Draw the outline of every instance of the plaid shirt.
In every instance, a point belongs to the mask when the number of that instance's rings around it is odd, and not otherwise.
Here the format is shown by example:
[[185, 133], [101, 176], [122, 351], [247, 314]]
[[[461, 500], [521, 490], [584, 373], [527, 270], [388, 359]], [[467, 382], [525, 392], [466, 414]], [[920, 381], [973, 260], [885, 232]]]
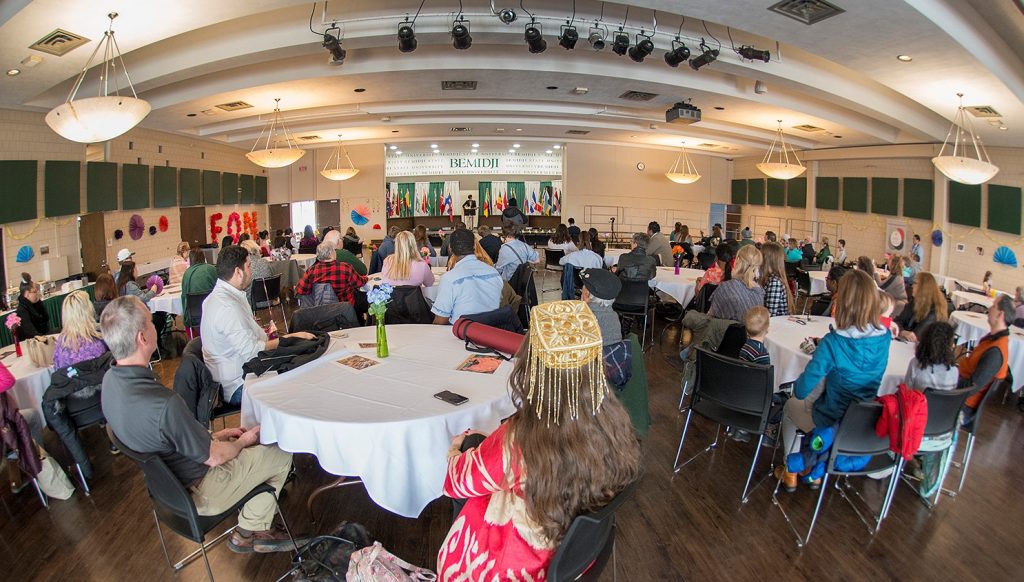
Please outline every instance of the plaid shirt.
[[771, 316], [776, 316], [789, 315], [789, 309], [787, 296], [784, 282], [778, 276], [772, 275], [764, 286], [765, 292], [765, 306], [768, 310]]
[[603, 346], [603, 360], [606, 378], [615, 388], [622, 390], [632, 377], [632, 347], [630, 341], [625, 340], [620, 342]]
[[354, 304], [354, 291], [366, 283], [367, 277], [360, 275], [347, 263], [334, 260], [329, 262], [317, 261], [307, 270], [296, 286], [296, 295], [307, 295], [311, 293], [314, 284], [323, 283], [330, 284], [337, 295], [340, 302], [348, 302]]

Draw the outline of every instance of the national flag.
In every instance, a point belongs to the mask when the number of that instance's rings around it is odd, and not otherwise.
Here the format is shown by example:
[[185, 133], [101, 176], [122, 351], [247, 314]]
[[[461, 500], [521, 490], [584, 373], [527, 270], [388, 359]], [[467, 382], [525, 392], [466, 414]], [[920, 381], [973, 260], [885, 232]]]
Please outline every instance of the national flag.
[[453, 203], [450, 191], [446, 196], [444, 200], [444, 205], [446, 209], [449, 216], [450, 222], [454, 222]]
[[390, 187], [386, 187], [386, 216], [391, 217], [392, 215], [392, 196], [391, 192]]

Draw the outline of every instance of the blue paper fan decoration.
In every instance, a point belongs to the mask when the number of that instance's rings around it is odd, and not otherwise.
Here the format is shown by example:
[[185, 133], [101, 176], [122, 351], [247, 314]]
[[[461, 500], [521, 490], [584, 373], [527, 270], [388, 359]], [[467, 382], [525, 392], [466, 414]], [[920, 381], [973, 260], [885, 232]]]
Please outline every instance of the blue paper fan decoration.
[[933, 245], [937, 247], [941, 247], [943, 242], [943, 235], [941, 230], [936, 229], [932, 232], [931, 236]]
[[371, 209], [365, 205], [360, 204], [355, 206], [351, 212], [351, 220], [356, 225], [363, 225], [367, 224], [372, 215]]
[[1015, 254], [1008, 246], [1001, 246], [993, 253], [993, 261], [997, 263], [1010, 266], [1015, 268], [1019, 265]]
[[20, 263], [24, 263], [30, 261], [34, 256], [34, 252], [33, 248], [29, 245], [24, 245], [19, 248], [16, 257], [16, 262]]

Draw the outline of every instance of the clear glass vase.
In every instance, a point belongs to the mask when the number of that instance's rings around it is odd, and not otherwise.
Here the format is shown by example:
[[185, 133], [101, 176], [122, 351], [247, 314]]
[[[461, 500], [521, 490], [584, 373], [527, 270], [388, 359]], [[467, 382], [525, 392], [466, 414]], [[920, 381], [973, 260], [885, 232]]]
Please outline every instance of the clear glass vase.
[[383, 315], [376, 318], [376, 342], [377, 358], [385, 358], [389, 356], [389, 351], [386, 330]]

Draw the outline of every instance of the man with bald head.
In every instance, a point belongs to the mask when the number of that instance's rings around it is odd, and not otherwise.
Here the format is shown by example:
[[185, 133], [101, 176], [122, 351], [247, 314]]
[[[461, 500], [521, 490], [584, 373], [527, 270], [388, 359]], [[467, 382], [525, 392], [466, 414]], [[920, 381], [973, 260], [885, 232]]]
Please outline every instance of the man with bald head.
[[336, 249], [336, 261], [349, 264], [359, 275], [367, 276], [367, 267], [358, 257], [349, 251], [343, 248], [341, 241], [341, 233], [337, 228], [327, 233], [322, 242], [330, 242]]

